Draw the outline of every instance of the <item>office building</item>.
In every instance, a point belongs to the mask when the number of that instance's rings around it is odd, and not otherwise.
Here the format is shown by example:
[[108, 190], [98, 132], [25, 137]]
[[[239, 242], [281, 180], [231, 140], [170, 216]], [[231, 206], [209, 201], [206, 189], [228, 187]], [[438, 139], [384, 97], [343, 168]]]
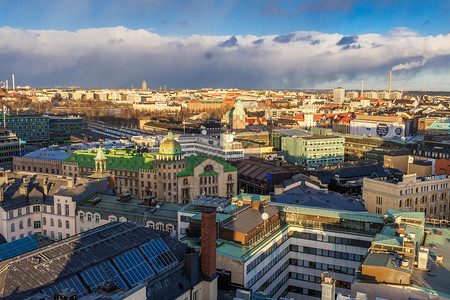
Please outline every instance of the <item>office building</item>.
[[342, 104], [344, 102], [345, 98], [345, 89], [341, 87], [339, 87], [334, 89], [333, 90], [333, 102], [338, 104]]
[[350, 134], [359, 135], [363, 135], [372, 137], [389, 138], [397, 138], [406, 137], [410, 135], [411, 120], [405, 120], [401, 117], [381, 116], [373, 116], [357, 114], [355, 120], [350, 120]]
[[299, 299], [314, 299], [321, 296], [321, 274], [325, 271], [335, 272], [336, 292], [350, 295], [351, 283], [372, 242], [384, 225], [384, 216], [369, 213], [301, 206], [292, 204], [270, 202], [270, 197], [262, 195], [240, 194], [232, 199], [231, 204], [212, 199], [189, 204], [179, 212], [179, 227], [184, 228], [185, 238], [180, 230], [181, 241], [194, 248], [199, 248], [201, 208], [208, 206], [217, 210], [216, 219], [218, 236], [216, 253], [218, 270], [223, 269], [234, 286], [250, 289], [254, 292], [263, 292], [266, 296], [274, 298], [285, 297]]
[[310, 136], [306, 136], [298, 137], [294, 136], [282, 138], [282, 149], [285, 159], [289, 162], [307, 166], [315, 166], [330, 165], [344, 162], [344, 138], [330, 135], [314, 135]]
[[0, 168], [7, 169], [13, 169], [13, 159], [14, 155], [20, 154], [20, 143], [16, 135], [11, 132], [5, 128], [0, 127]]
[[88, 129], [86, 124], [81, 117], [56, 118], [52, 117], [49, 119], [50, 139], [50, 143], [55, 144], [70, 144], [71, 140], [71, 136], [82, 130]]
[[448, 175], [417, 176], [416, 174], [406, 174], [408, 175], [399, 174], [398, 176], [375, 178], [364, 178], [363, 185], [363, 192], [362, 196], [365, 202], [367, 210], [372, 213], [383, 214], [389, 209], [397, 209], [415, 212], [424, 212], [426, 219], [449, 220], [450, 214], [449, 210], [450, 188], [450, 179]]
[[26, 141], [27, 144], [32, 144], [42, 146], [48, 145], [50, 138], [50, 132], [49, 117], [45, 115], [20, 115], [16, 116], [6, 116], [6, 128], [16, 134], [19, 139]]

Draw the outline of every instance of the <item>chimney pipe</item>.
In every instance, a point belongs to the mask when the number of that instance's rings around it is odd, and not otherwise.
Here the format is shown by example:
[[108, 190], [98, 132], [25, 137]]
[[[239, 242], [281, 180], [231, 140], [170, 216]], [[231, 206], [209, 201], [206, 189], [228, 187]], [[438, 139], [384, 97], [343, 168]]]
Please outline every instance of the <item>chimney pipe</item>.
[[363, 97], [363, 80], [361, 83], [361, 97]]
[[390, 70], [389, 75], [389, 95], [391, 92], [391, 79], [392, 73]]
[[15, 79], [14, 74], [12, 74], [12, 78], [13, 90], [15, 90]]
[[210, 277], [216, 273], [216, 210], [213, 208], [205, 208], [202, 213], [201, 226], [201, 268], [202, 272], [206, 277]]

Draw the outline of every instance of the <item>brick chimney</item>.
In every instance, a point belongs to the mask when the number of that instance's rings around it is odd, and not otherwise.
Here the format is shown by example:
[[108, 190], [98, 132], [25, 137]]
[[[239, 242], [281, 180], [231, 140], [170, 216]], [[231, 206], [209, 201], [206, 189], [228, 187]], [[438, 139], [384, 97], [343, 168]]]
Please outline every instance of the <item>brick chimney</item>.
[[201, 268], [202, 272], [206, 277], [210, 277], [216, 273], [216, 212], [214, 208], [210, 209], [206, 209], [202, 212], [201, 227]]

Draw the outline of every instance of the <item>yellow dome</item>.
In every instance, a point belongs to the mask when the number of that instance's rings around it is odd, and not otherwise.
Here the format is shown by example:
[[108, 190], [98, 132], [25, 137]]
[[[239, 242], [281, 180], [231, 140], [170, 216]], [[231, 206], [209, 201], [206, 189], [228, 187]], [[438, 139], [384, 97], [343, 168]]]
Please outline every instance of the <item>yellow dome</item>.
[[182, 151], [180, 143], [174, 139], [172, 132], [169, 132], [167, 137], [161, 144], [159, 148], [159, 154], [167, 154], [169, 155], [182, 154]]

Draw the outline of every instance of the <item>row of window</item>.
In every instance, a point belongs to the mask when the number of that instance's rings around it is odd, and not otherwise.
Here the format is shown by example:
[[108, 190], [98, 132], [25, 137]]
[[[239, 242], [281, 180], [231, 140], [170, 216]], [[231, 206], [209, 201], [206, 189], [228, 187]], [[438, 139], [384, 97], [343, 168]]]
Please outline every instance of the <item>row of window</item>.
[[372, 245], [370, 241], [366, 241], [355, 239], [343, 238], [334, 236], [330, 236], [319, 234], [313, 234], [311, 233], [294, 231], [291, 236], [295, 238], [325, 242], [336, 244], [348, 245], [357, 247], [368, 248]]
[[[67, 217], [70, 213], [70, 207], [67, 203], [64, 206], [64, 212]], [[33, 205], [32, 208], [33, 212], [41, 212], [41, 206], [39, 205]], [[62, 207], [61, 203], [57, 203], [57, 213], [58, 215], [62, 215]], [[14, 210], [10, 211], [9, 212], [9, 219], [11, 219], [15, 217]], [[17, 217], [21, 216], [22, 214], [22, 208], [17, 209]], [[25, 209], [26, 214], [30, 214], [30, 206], [27, 206]], [[47, 207], [48, 206], [44, 205], [42, 207], [42, 211], [46, 213], [47, 213]], [[50, 213], [54, 214], [54, 207], [50, 205]]]
[[[37, 229], [41, 228], [41, 221], [34, 221], [33, 224], [34, 229]], [[16, 224], [15, 223], [11, 223], [10, 228], [11, 226], [11, 232], [15, 232], [16, 228]], [[28, 218], [27, 223], [27, 227], [31, 227], [32, 226], [32, 222], [31, 218]], [[19, 230], [23, 229], [24, 227], [24, 222], [22, 221], [20, 221], [18, 227], [19, 225]], [[70, 222], [68, 221], [65, 222], [65, 227], [66, 229], [70, 229]], [[52, 218], [50, 218], [50, 226], [52, 227], [56, 226], [54, 224], [54, 219]], [[47, 225], [47, 220], [45, 217], [42, 219], [42, 223], [44, 226]], [[58, 219], [58, 227], [61, 228], [62, 228], [62, 221]]]
[[327, 271], [327, 270], [332, 271], [336, 273], [339, 273], [351, 275], [355, 275], [355, 269], [353, 268], [345, 267], [341, 266], [315, 262], [311, 261], [296, 259], [290, 259], [290, 264], [293, 265], [302, 267], [315, 269]]
[[280, 239], [269, 248], [258, 256], [257, 258], [247, 265], [246, 270], [247, 274], [252, 270], [267, 257], [277, 249], [286, 241], [289, 239], [289, 233], [283, 235], [281, 239]]
[[360, 262], [365, 258], [361, 255], [351, 253], [335, 251], [333, 250], [328, 250], [310, 247], [294, 245], [290, 245], [290, 251], [308, 254], [320, 256], [329, 257], [340, 259]]
[[[321, 282], [321, 278], [318, 276], [311, 275], [300, 273], [290, 272], [289, 274], [291, 278], [303, 281], [305, 281], [320, 284]], [[336, 286], [337, 287], [349, 289], [351, 288], [351, 283], [349, 282], [336, 280], [335, 284]]]
[[289, 247], [287, 247], [284, 249], [266, 265], [265, 265], [263, 269], [258, 272], [255, 276], [248, 281], [248, 287], [250, 287], [254, 284], [263, 276], [277, 263], [286, 255], [289, 253]]
[[[289, 266], [289, 261], [286, 261], [283, 265], [274, 272], [261, 286], [258, 290], [260, 291], [264, 291], [273, 281], [277, 279], [282, 272]], [[272, 289], [275, 290], [277, 289]]]

